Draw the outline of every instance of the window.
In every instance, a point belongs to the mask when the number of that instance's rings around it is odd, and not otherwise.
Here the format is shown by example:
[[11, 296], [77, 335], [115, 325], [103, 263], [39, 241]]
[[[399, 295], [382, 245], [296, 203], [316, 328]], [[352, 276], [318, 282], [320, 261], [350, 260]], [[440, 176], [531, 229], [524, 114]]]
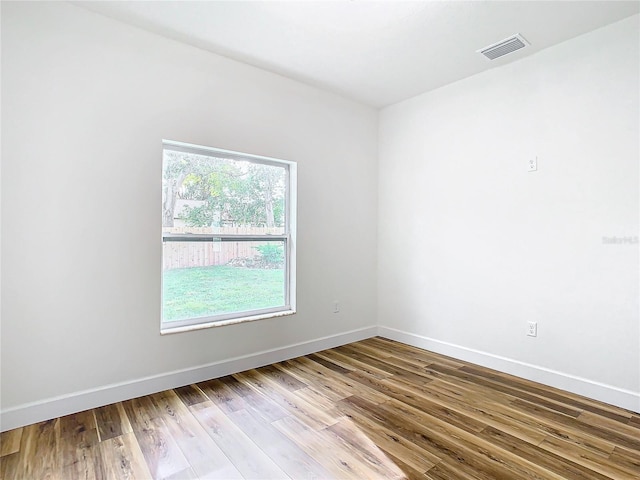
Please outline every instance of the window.
[[295, 313], [295, 202], [296, 164], [292, 162], [169, 141], [163, 141], [162, 213], [162, 311], [161, 332], [167, 333], [247, 321]]

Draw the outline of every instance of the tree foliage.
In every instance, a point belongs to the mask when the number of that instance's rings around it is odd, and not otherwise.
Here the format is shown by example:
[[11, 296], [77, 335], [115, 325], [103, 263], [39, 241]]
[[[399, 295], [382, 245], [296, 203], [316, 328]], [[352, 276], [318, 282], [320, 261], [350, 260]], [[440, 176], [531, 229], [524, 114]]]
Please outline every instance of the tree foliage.
[[173, 226], [176, 198], [204, 202], [199, 206], [186, 207], [182, 213], [188, 226], [199, 227], [229, 225], [236, 225], [273, 227], [282, 226], [284, 221], [285, 170], [281, 167], [172, 151], [165, 151], [163, 178], [163, 226]]

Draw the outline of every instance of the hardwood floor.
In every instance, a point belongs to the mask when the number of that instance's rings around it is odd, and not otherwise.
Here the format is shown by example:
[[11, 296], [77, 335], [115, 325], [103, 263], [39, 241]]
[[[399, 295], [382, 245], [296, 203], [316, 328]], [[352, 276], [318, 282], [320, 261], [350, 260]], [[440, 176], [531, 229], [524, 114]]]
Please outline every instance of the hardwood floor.
[[582, 397], [381, 338], [371, 339], [245, 372], [107, 406], [5, 432], [0, 439], [0, 477], [4, 479], [238, 479], [244, 478], [341, 479], [640, 479], [640, 415]]

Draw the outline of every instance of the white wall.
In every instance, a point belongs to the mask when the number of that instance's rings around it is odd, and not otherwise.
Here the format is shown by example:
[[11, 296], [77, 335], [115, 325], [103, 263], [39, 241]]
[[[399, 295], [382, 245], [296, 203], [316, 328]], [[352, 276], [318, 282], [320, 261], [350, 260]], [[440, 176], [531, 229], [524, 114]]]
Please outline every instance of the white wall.
[[[604, 245], [603, 237], [637, 237], [639, 208], [639, 60], [638, 15], [517, 61], [384, 109], [380, 114], [379, 147], [379, 322], [383, 334], [601, 398], [640, 410], [640, 361], [638, 244]], [[527, 321], [538, 321], [538, 338], [525, 336]], [[527, 173], [527, 160], [538, 156], [538, 172]]]
[[[73, 410], [75, 394], [85, 395], [76, 407], [115, 398], [83, 391], [155, 377], [277, 348], [275, 357], [372, 334], [376, 319], [377, 111], [267, 72], [132, 28], [67, 3], [2, 3], [2, 371], [3, 429], [20, 422], [16, 412], [33, 407], [30, 418]], [[159, 335], [161, 256], [160, 230], [162, 138], [298, 161], [298, 315], [167, 336]], [[35, 408], [57, 396], [64, 396], [48, 410]], [[138, 393], [165, 385], [149, 380]], [[332, 314], [333, 300], [341, 301], [341, 313]], [[118, 389], [115, 396], [131, 394], [132, 390]], [[270, 362], [274, 354], [257, 358]], [[297, 350], [285, 347], [303, 343]]]

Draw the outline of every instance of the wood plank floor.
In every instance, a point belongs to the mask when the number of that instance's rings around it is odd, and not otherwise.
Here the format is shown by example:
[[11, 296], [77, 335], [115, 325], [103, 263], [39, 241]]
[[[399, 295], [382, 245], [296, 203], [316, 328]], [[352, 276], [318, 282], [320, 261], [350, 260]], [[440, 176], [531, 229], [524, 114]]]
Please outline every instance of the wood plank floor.
[[5, 432], [0, 439], [0, 477], [4, 479], [240, 479], [244, 478], [339, 479], [640, 479], [640, 415], [579, 396], [381, 338], [374, 338], [234, 375], [131, 400]]

